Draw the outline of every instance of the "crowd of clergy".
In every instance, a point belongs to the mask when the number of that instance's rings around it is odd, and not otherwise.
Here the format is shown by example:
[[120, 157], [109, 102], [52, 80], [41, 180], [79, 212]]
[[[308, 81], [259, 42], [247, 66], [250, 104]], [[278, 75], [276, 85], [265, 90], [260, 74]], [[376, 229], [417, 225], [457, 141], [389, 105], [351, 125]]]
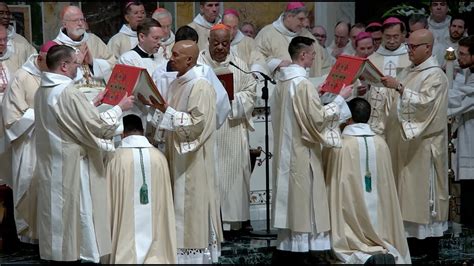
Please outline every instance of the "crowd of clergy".
[[[107, 43], [89, 30], [83, 13], [78, 6], [65, 6], [60, 15], [62, 25], [56, 38], [36, 49], [10, 25], [11, 15], [7, 3], [0, 2], [0, 184], [11, 189], [13, 208], [1, 213], [2, 227], [17, 228], [1, 233], [4, 248], [13, 249], [18, 241], [38, 245], [41, 259], [52, 261], [86, 261], [96, 263], [217, 263], [222, 243], [251, 230], [249, 204], [251, 167], [249, 133], [254, 130], [253, 113], [265, 75], [277, 81], [270, 93], [270, 113], [273, 138], [271, 224], [278, 232], [274, 262], [305, 263], [335, 262], [352, 263], [411, 263], [411, 256], [437, 256], [439, 238], [447, 231], [451, 182], [461, 182], [461, 223], [474, 226], [474, 207], [471, 203], [474, 173], [474, 143], [471, 136], [474, 125], [474, 36], [468, 36], [468, 19], [448, 15], [447, 1], [430, 1], [430, 16], [412, 15], [407, 24], [395, 17], [353, 24], [341, 20], [335, 25], [309, 25], [308, 11], [303, 2], [289, 2], [278, 18], [258, 31], [253, 24], [241, 20], [237, 10], [227, 9], [220, 15], [220, 2], [200, 2], [200, 13], [187, 25], [172, 32], [172, 15], [167, 9], [157, 8], [149, 18], [141, 1], [124, 2], [124, 25]], [[145, 68], [164, 100], [127, 93], [115, 106], [103, 103], [106, 84], [116, 63]], [[378, 86], [362, 78], [343, 86], [338, 94], [320, 91], [326, 77], [340, 55], [350, 55], [369, 59], [383, 74]], [[233, 73], [233, 93], [217, 78], [221, 73]], [[334, 27], [334, 41], [326, 46], [326, 27]], [[452, 138], [457, 149], [455, 154], [448, 153], [448, 140]], [[448, 47], [454, 48], [456, 61], [444, 56]], [[456, 180], [448, 180], [448, 160], [455, 173]], [[448, 136], [448, 117], [453, 121]]]

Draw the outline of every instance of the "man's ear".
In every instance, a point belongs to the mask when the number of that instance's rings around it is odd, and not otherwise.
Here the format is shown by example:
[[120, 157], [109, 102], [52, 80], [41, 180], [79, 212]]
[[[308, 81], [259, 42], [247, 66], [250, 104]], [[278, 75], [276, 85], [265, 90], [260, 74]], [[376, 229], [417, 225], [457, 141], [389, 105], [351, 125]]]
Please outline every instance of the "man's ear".
[[138, 36], [138, 40], [140, 41], [144, 39], [145, 38], [145, 34], [143, 33], [139, 33]]

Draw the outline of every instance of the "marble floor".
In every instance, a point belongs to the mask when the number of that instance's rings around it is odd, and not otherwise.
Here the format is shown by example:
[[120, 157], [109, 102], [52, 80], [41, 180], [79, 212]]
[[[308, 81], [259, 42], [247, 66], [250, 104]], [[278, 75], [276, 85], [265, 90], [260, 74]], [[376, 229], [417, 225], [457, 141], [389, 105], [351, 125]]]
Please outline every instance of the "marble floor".
[[[448, 264], [473, 265], [474, 259], [474, 229], [465, 228], [459, 224], [451, 223], [449, 229], [439, 243], [439, 258], [417, 257], [412, 257], [413, 264]], [[271, 264], [272, 254], [275, 249], [276, 239], [264, 239], [258, 236], [247, 235], [245, 236], [237, 236], [228, 241], [222, 243], [222, 255], [219, 260], [218, 264]], [[37, 246], [34, 245], [22, 244], [20, 250], [10, 254], [5, 254], [0, 251], [0, 265], [11, 264], [47, 264], [48, 262], [40, 259]], [[263, 230], [265, 222], [252, 222], [255, 230]]]

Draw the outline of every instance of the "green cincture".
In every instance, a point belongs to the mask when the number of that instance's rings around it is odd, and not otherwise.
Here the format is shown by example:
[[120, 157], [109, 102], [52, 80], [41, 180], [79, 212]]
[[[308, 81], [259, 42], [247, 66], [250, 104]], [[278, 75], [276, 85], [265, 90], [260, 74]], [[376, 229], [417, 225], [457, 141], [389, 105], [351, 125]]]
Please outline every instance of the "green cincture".
[[372, 190], [372, 185], [371, 174], [369, 168], [369, 161], [368, 146], [366, 137], [364, 136], [365, 145], [366, 151], [366, 173], [364, 178], [365, 182], [365, 191], [367, 192], [371, 192]]
[[140, 189], [140, 203], [143, 205], [145, 205], [149, 203], [148, 194], [148, 190], [145, 177], [145, 173], [143, 159], [142, 149], [141, 148], [139, 149], [140, 159], [141, 169], [142, 173], [143, 183]]

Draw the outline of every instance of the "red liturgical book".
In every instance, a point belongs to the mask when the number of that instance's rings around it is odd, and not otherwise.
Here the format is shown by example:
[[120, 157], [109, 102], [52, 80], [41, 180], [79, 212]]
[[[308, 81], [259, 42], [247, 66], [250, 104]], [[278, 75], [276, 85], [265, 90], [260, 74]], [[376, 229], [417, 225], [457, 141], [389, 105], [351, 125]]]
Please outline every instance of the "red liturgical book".
[[357, 79], [361, 77], [370, 85], [382, 87], [381, 79], [384, 75], [366, 58], [362, 58], [354, 56], [344, 55], [340, 55], [335, 63], [332, 68], [326, 79], [324, 84], [321, 88], [321, 91], [333, 93], [338, 95], [344, 84], [349, 85], [353, 84]]
[[234, 93], [233, 74], [228, 69], [224, 68], [216, 68], [218, 69], [214, 69], [214, 71], [218, 79], [220, 80], [228, 95], [229, 101], [232, 101], [234, 98]]
[[139, 92], [148, 100], [150, 96], [154, 96], [160, 103], [164, 103], [164, 100], [146, 69], [122, 64], [116, 64], [113, 70], [110, 78], [106, 85], [106, 93], [102, 102], [111, 105], [117, 105], [126, 93], [137, 96]]

